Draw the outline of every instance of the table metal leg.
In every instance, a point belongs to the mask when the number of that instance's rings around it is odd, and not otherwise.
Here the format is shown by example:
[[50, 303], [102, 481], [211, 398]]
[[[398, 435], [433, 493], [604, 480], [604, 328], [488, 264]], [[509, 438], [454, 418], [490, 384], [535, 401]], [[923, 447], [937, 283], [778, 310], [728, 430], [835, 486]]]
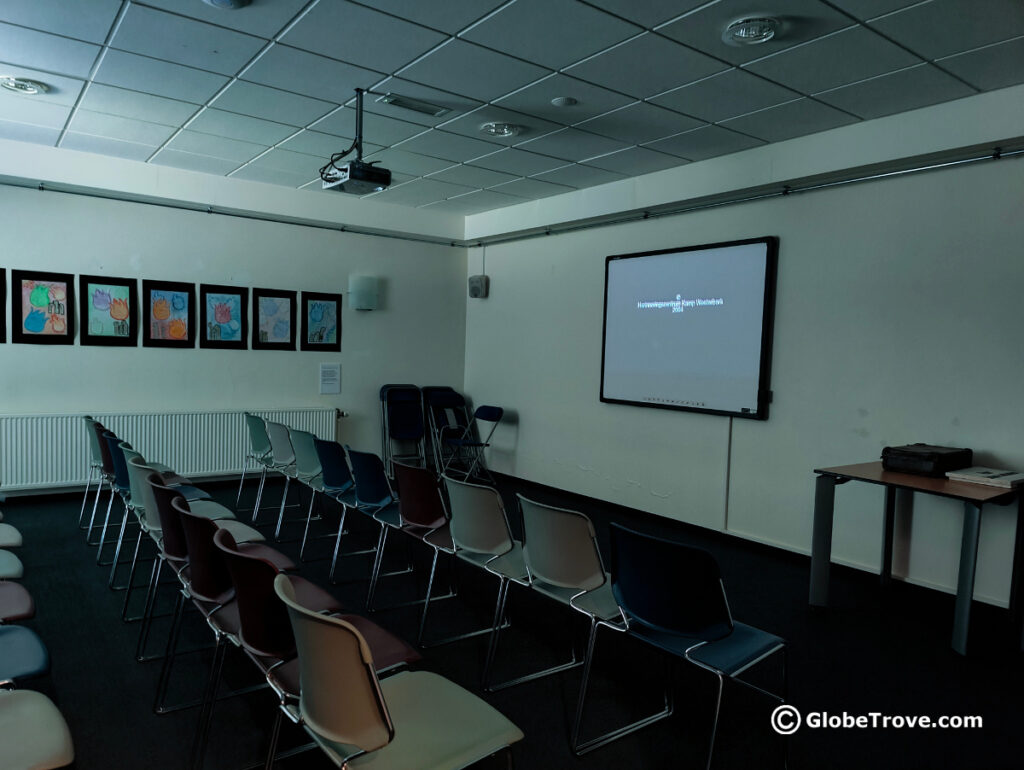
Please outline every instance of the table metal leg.
[[816, 479], [812, 542], [811, 571], [809, 602], [812, 606], [828, 606], [829, 579], [832, 540], [835, 488], [837, 481], [835, 477], [820, 474]]
[[965, 502], [962, 540], [953, 630], [952, 645], [953, 649], [962, 655], [966, 655], [971, 605], [973, 596], [978, 546], [979, 542], [981, 507], [972, 503]]
[[880, 576], [882, 585], [887, 586], [891, 581], [894, 534], [895, 514], [896, 488], [887, 485], [885, 489], [885, 501], [883, 535]]

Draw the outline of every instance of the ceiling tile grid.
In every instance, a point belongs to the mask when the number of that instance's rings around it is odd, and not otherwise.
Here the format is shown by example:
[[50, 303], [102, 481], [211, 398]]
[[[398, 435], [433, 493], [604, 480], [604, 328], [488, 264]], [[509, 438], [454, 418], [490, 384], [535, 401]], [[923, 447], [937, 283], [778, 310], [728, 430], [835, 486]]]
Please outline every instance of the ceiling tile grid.
[[[0, 137], [285, 186], [319, 190], [318, 170], [331, 155], [349, 149], [355, 134], [355, 88], [371, 89], [364, 103], [363, 157], [393, 170], [393, 188], [372, 197], [394, 203], [472, 213], [642, 174], [1024, 82], [1024, 4], [1013, 0], [791, 0], [772, 4], [757, 0], [474, 0], [274, 0], [235, 10], [219, 10], [199, 0], [5, 0], [0, 5], [0, 75], [45, 82], [51, 90], [33, 97], [0, 89]], [[776, 36], [760, 45], [740, 46], [725, 41], [724, 30], [734, 20], [764, 14], [777, 19]], [[427, 103], [428, 113], [382, 99], [386, 93]], [[513, 124], [505, 137], [481, 133], [484, 123]]]

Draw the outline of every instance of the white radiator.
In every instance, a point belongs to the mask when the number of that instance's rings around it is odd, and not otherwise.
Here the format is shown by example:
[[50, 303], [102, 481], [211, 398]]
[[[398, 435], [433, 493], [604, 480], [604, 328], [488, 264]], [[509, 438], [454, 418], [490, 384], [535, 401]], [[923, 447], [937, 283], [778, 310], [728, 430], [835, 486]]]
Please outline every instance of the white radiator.
[[[249, 442], [242, 412], [214, 411], [210, 412], [117, 414], [95, 413], [91, 415], [151, 460], [169, 465], [182, 475], [197, 476], [240, 473]], [[0, 415], [0, 492], [85, 485], [90, 456], [86, 424], [81, 415], [51, 414], [47, 415]], [[320, 438], [335, 439], [337, 410], [330, 408], [298, 408], [273, 410], [250, 410], [264, 418], [313, 433]]]

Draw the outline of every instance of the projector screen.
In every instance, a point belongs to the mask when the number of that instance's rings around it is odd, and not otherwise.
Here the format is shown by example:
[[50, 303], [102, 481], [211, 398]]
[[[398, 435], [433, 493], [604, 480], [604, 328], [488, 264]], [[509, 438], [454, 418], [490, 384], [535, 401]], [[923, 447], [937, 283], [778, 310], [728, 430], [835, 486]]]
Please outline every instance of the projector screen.
[[777, 238], [762, 238], [607, 257], [606, 262], [601, 401], [694, 411], [759, 419], [767, 418]]

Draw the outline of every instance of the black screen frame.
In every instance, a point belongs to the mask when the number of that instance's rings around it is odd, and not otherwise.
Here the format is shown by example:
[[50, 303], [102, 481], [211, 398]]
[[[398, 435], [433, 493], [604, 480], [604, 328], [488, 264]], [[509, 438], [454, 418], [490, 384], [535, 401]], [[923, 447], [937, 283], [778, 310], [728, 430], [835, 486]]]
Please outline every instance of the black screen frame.
[[[606, 257], [603, 308], [600, 380], [600, 401], [605, 403], [692, 412], [757, 420], [766, 420], [772, 398], [770, 383], [779, 239], [776, 235], [760, 237], [614, 255]], [[763, 298], [757, 406], [756, 411], [733, 411], [681, 405], [656, 403], [607, 397], [605, 393], [605, 371], [607, 343], [609, 272], [611, 264], [616, 261], [745, 245], [765, 244], [765, 274]]]

